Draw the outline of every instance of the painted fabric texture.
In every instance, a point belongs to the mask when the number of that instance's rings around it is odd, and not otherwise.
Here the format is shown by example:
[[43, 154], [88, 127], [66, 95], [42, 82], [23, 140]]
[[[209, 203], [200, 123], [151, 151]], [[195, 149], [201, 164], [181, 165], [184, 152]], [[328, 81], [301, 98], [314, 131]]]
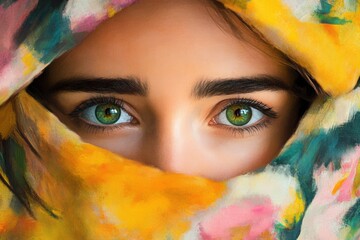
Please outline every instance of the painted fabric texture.
[[357, 84], [360, 73], [360, 37], [360, 9], [357, 1], [243, 0], [223, 0], [224, 5], [236, 12], [259, 31], [276, 47], [287, 54], [310, 73], [328, 94], [317, 99], [301, 121], [299, 127], [277, 158], [262, 170], [237, 177], [225, 182], [214, 182], [203, 178], [163, 172], [157, 169], [145, 166], [84, 142], [63, 124], [50, 112], [25, 92], [24, 88], [54, 59], [75, 46], [100, 23], [131, 4], [132, 0], [70, 0], [66, 1], [27, 0], [0, 1], [1, 34], [0, 45], [0, 239], [224, 239], [360, 239], [360, 176], [359, 170], [360, 146], [360, 89]]

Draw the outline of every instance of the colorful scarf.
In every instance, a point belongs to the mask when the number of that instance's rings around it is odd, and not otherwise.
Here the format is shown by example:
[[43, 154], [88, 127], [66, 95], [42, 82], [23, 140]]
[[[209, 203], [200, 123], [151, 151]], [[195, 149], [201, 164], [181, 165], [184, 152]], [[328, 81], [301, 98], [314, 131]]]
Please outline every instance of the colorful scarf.
[[78, 136], [64, 125], [50, 112], [25, 92], [24, 88], [55, 58], [72, 48], [99, 24], [133, 2], [129, 0], [7, 0], [0, 3], [0, 116], [0, 239], [198, 239], [360, 239], [360, 172], [359, 160], [360, 156], [360, 89], [356, 86], [360, 73], [360, 16], [359, 3], [355, 0], [317, 0], [313, 1], [293, 0], [223, 0], [224, 5], [236, 12], [259, 31], [268, 41], [306, 69], [329, 95], [318, 97], [301, 121], [299, 126], [278, 157], [262, 170], [233, 178], [224, 182], [214, 182], [203, 178], [164, 172], [123, 158], [98, 147], [82, 142]]

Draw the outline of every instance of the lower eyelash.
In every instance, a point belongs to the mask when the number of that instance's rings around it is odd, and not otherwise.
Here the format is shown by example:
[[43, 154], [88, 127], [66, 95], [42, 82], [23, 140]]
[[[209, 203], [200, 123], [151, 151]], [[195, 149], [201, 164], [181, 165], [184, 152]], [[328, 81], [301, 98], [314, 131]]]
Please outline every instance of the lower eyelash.
[[262, 121], [259, 123], [248, 127], [238, 128], [235, 127], [221, 126], [227, 128], [232, 134], [235, 137], [244, 137], [246, 133], [251, 135], [256, 133], [263, 129], [268, 127], [271, 123], [272, 122], [270, 118], [269, 118]]
[[265, 104], [256, 100], [248, 98], [238, 98], [234, 99], [230, 99], [230, 100], [222, 109], [218, 115], [222, 112], [226, 110], [229, 106], [236, 104], [246, 104], [253, 108], [257, 109], [258, 110], [262, 113], [264, 114], [264, 119], [260, 120], [259, 122], [249, 126], [239, 127], [232, 126], [228, 125], [214, 124], [218, 126], [217, 127], [225, 129], [230, 132], [231, 132], [234, 137], [244, 137], [246, 133], [247, 134], [251, 135], [256, 133], [263, 129], [268, 127], [272, 122], [272, 120], [278, 118], [278, 113], [274, 111], [271, 107], [269, 107]]
[[85, 129], [88, 133], [93, 134], [101, 132], [101, 133], [112, 132], [115, 130], [117, 130], [128, 126], [128, 124], [122, 124], [114, 125], [110, 127], [106, 127], [89, 124], [82, 121], [79, 124], [81, 127]]
[[124, 101], [113, 97], [99, 96], [98, 97], [94, 97], [85, 101], [84, 101], [77, 106], [70, 114], [68, 114], [72, 119], [79, 127], [83, 128], [88, 132], [92, 134], [103, 132], [101, 133], [109, 132], [129, 126], [129, 124], [119, 124], [105, 127], [103, 126], [87, 123], [86, 121], [82, 120], [80, 116], [81, 112], [88, 108], [98, 104], [105, 104], [109, 103], [111, 104], [118, 105], [123, 111], [127, 111], [124, 108]]

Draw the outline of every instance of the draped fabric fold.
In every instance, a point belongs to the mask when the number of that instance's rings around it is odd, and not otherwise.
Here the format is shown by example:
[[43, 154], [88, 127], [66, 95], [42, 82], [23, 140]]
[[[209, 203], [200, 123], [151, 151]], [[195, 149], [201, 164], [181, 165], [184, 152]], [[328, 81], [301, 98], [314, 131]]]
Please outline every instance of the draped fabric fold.
[[211, 239], [360, 239], [360, 173], [358, 173], [360, 153], [360, 89], [357, 85], [360, 73], [360, 15], [359, 1], [241, 0], [223, 0], [224, 5], [237, 13], [250, 25], [254, 27], [271, 43], [308, 71], [327, 94], [317, 98], [301, 121], [298, 128], [278, 157], [263, 169], [222, 182], [215, 182], [202, 178], [164, 172], [124, 158], [82, 141], [78, 135], [70, 130], [25, 91], [25, 87], [53, 60], [74, 47], [99, 24], [132, 4], [132, 0], [14, 0], [0, 2], [0, 116], [0, 239]]

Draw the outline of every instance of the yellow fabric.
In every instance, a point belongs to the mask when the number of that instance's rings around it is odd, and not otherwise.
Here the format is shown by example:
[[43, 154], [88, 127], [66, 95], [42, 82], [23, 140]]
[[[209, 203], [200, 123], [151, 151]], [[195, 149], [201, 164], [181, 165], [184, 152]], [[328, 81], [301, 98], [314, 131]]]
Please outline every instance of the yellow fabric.
[[329, 19], [344, 19], [344, 22], [336, 23], [332, 24], [328, 23], [319, 23], [315, 16], [320, 4], [319, 2], [313, 10], [310, 5], [312, 1], [252, 0], [253, 1], [241, 0], [221, 0], [226, 6], [236, 12], [249, 23], [257, 29], [276, 47], [287, 54], [299, 64], [308, 70], [314, 78], [328, 94], [336, 96], [351, 91], [356, 84], [360, 75], [360, 32], [360, 10], [348, 8], [345, 1], [339, 0], [331, 1], [332, 6], [331, 11], [327, 14]]

